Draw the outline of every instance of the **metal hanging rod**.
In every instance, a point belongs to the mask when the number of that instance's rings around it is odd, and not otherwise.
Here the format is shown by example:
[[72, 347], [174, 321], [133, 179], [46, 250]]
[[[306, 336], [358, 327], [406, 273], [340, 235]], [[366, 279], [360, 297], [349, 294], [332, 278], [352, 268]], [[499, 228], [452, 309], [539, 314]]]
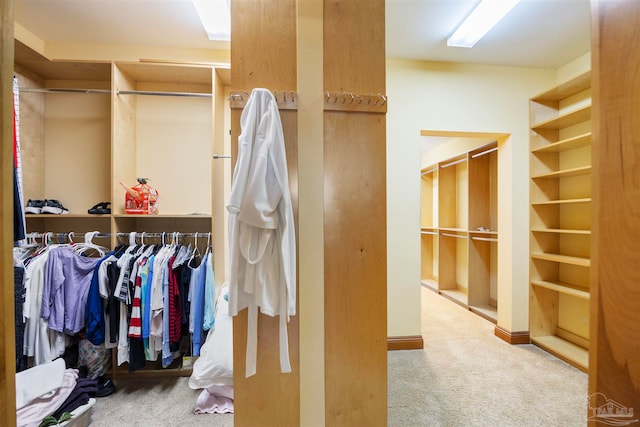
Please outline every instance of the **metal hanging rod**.
[[68, 93], [91, 94], [111, 94], [111, 90], [107, 89], [92, 89], [70, 88], [18, 88], [19, 92], [44, 93]]
[[421, 231], [421, 234], [428, 235], [435, 235], [439, 234], [437, 232], [427, 231]]
[[467, 160], [466, 156], [465, 158], [442, 165], [441, 164], [441, 168], [445, 168], [456, 165], [457, 164], [462, 163], [467, 161]]
[[[206, 237], [214, 234], [210, 232], [135, 232], [135, 237], [150, 237], [154, 238], [163, 237], [170, 237], [174, 235], [177, 237]], [[119, 232], [115, 234], [118, 237], [128, 237], [132, 234], [129, 232]]]
[[445, 233], [442, 233], [442, 236], [457, 238], [462, 238], [466, 239], [468, 237], [465, 235], [461, 235]]
[[115, 94], [122, 95], [136, 95], [159, 96], [165, 96], [188, 97], [192, 97], [211, 98], [213, 94], [209, 93], [180, 92], [153, 91], [129, 90], [123, 90], [117, 89]]
[[214, 154], [213, 157], [213, 159], [230, 159], [231, 157], [231, 155], [226, 155]]
[[88, 232], [84, 233], [66, 232], [31, 232], [26, 234], [26, 238], [32, 238], [55, 237], [70, 237], [74, 238], [83, 237], [88, 234], [92, 234], [92, 237], [102, 238], [106, 238], [111, 237], [111, 233], [102, 233]]
[[498, 242], [498, 239], [494, 238], [490, 238], [478, 237], [472, 236], [472, 239], [475, 240], [491, 242]]
[[434, 172], [437, 170], [437, 167], [434, 167], [425, 171], [423, 171], [421, 175], [423, 176]]
[[476, 158], [490, 153], [498, 150], [498, 147], [495, 147], [475, 154], [470, 157], [472, 158]]
[[[19, 88], [19, 92], [46, 93], [69, 93], [92, 94], [111, 94], [113, 90], [107, 89], [93, 89], [71, 88]], [[193, 97], [211, 98], [213, 94], [207, 93], [181, 92], [151, 91], [129, 90], [116, 90], [116, 94], [121, 95], [138, 95], [161, 96]]]

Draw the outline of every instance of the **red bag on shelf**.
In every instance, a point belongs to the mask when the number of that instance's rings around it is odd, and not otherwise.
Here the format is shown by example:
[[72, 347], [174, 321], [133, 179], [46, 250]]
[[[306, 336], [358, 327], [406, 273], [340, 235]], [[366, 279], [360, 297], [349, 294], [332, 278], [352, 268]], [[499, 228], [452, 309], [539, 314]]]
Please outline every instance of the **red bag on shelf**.
[[126, 189], [125, 200], [125, 212], [128, 214], [158, 214], [158, 199], [159, 195], [157, 190], [147, 184], [148, 178], [137, 178], [138, 185], [132, 187], [128, 187], [121, 183], [120, 184]]

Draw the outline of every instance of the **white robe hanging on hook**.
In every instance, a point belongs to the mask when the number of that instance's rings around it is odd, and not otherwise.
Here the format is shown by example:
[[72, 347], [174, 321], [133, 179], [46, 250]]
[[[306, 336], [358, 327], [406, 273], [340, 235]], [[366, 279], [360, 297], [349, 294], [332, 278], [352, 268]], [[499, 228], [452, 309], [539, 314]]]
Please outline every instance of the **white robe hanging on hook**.
[[280, 363], [282, 372], [291, 372], [288, 350], [287, 322], [291, 316], [296, 314], [296, 255], [294, 223], [283, 132], [277, 101], [268, 89], [254, 88], [240, 118], [241, 131], [238, 141], [238, 159], [234, 171], [231, 194], [227, 206], [229, 213], [230, 262], [229, 291], [229, 315], [234, 316], [244, 308], [248, 308], [248, 324], [246, 366], [246, 377], [256, 374], [258, 312], [274, 317], [279, 316]]

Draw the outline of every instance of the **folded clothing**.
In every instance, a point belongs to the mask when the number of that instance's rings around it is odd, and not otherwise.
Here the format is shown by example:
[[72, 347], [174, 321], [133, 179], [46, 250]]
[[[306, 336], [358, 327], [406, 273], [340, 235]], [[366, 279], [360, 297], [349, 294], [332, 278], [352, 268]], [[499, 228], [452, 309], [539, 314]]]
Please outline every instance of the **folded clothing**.
[[54, 391], [33, 400], [29, 403], [16, 411], [16, 415], [17, 427], [37, 427], [44, 418], [52, 414], [62, 405], [72, 392], [76, 385], [76, 380], [78, 377], [78, 371], [75, 369], [65, 369], [63, 376], [63, 380], [61, 386]]
[[38, 398], [54, 391], [62, 385], [66, 367], [64, 359], [60, 358], [49, 363], [38, 365], [15, 374], [16, 386], [16, 409], [22, 408]]
[[71, 393], [67, 398], [54, 413], [52, 416], [59, 420], [64, 412], [71, 412], [77, 408], [88, 403], [91, 394], [98, 393], [97, 380], [95, 380], [84, 378], [77, 378], [75, 387]]

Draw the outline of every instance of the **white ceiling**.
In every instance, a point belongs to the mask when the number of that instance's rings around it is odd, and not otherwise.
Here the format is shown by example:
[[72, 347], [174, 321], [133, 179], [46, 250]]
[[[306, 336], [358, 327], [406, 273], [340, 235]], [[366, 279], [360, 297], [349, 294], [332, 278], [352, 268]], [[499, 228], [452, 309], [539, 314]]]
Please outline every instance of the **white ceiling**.
[[[446, 47], [446, 39], [453, 29], [479, 0], [386, 0], [386, 26], [387, 56], [392, 57], [436, 61], [464, 62], [533, 67], [556, 68], [589, 51], [589, 19], [590, 11], [589, 0], [523, 0], [483, 39], [472, 49]], [[225, 48], [228, 44], [208, 41], [190, 0], [15, 0], [15, 18], [18, 23], [46, 42], [130, 44], [157, 46], [180, 46], [196, 48]], [[366, 0], [360, 0], [366, 8]]]

